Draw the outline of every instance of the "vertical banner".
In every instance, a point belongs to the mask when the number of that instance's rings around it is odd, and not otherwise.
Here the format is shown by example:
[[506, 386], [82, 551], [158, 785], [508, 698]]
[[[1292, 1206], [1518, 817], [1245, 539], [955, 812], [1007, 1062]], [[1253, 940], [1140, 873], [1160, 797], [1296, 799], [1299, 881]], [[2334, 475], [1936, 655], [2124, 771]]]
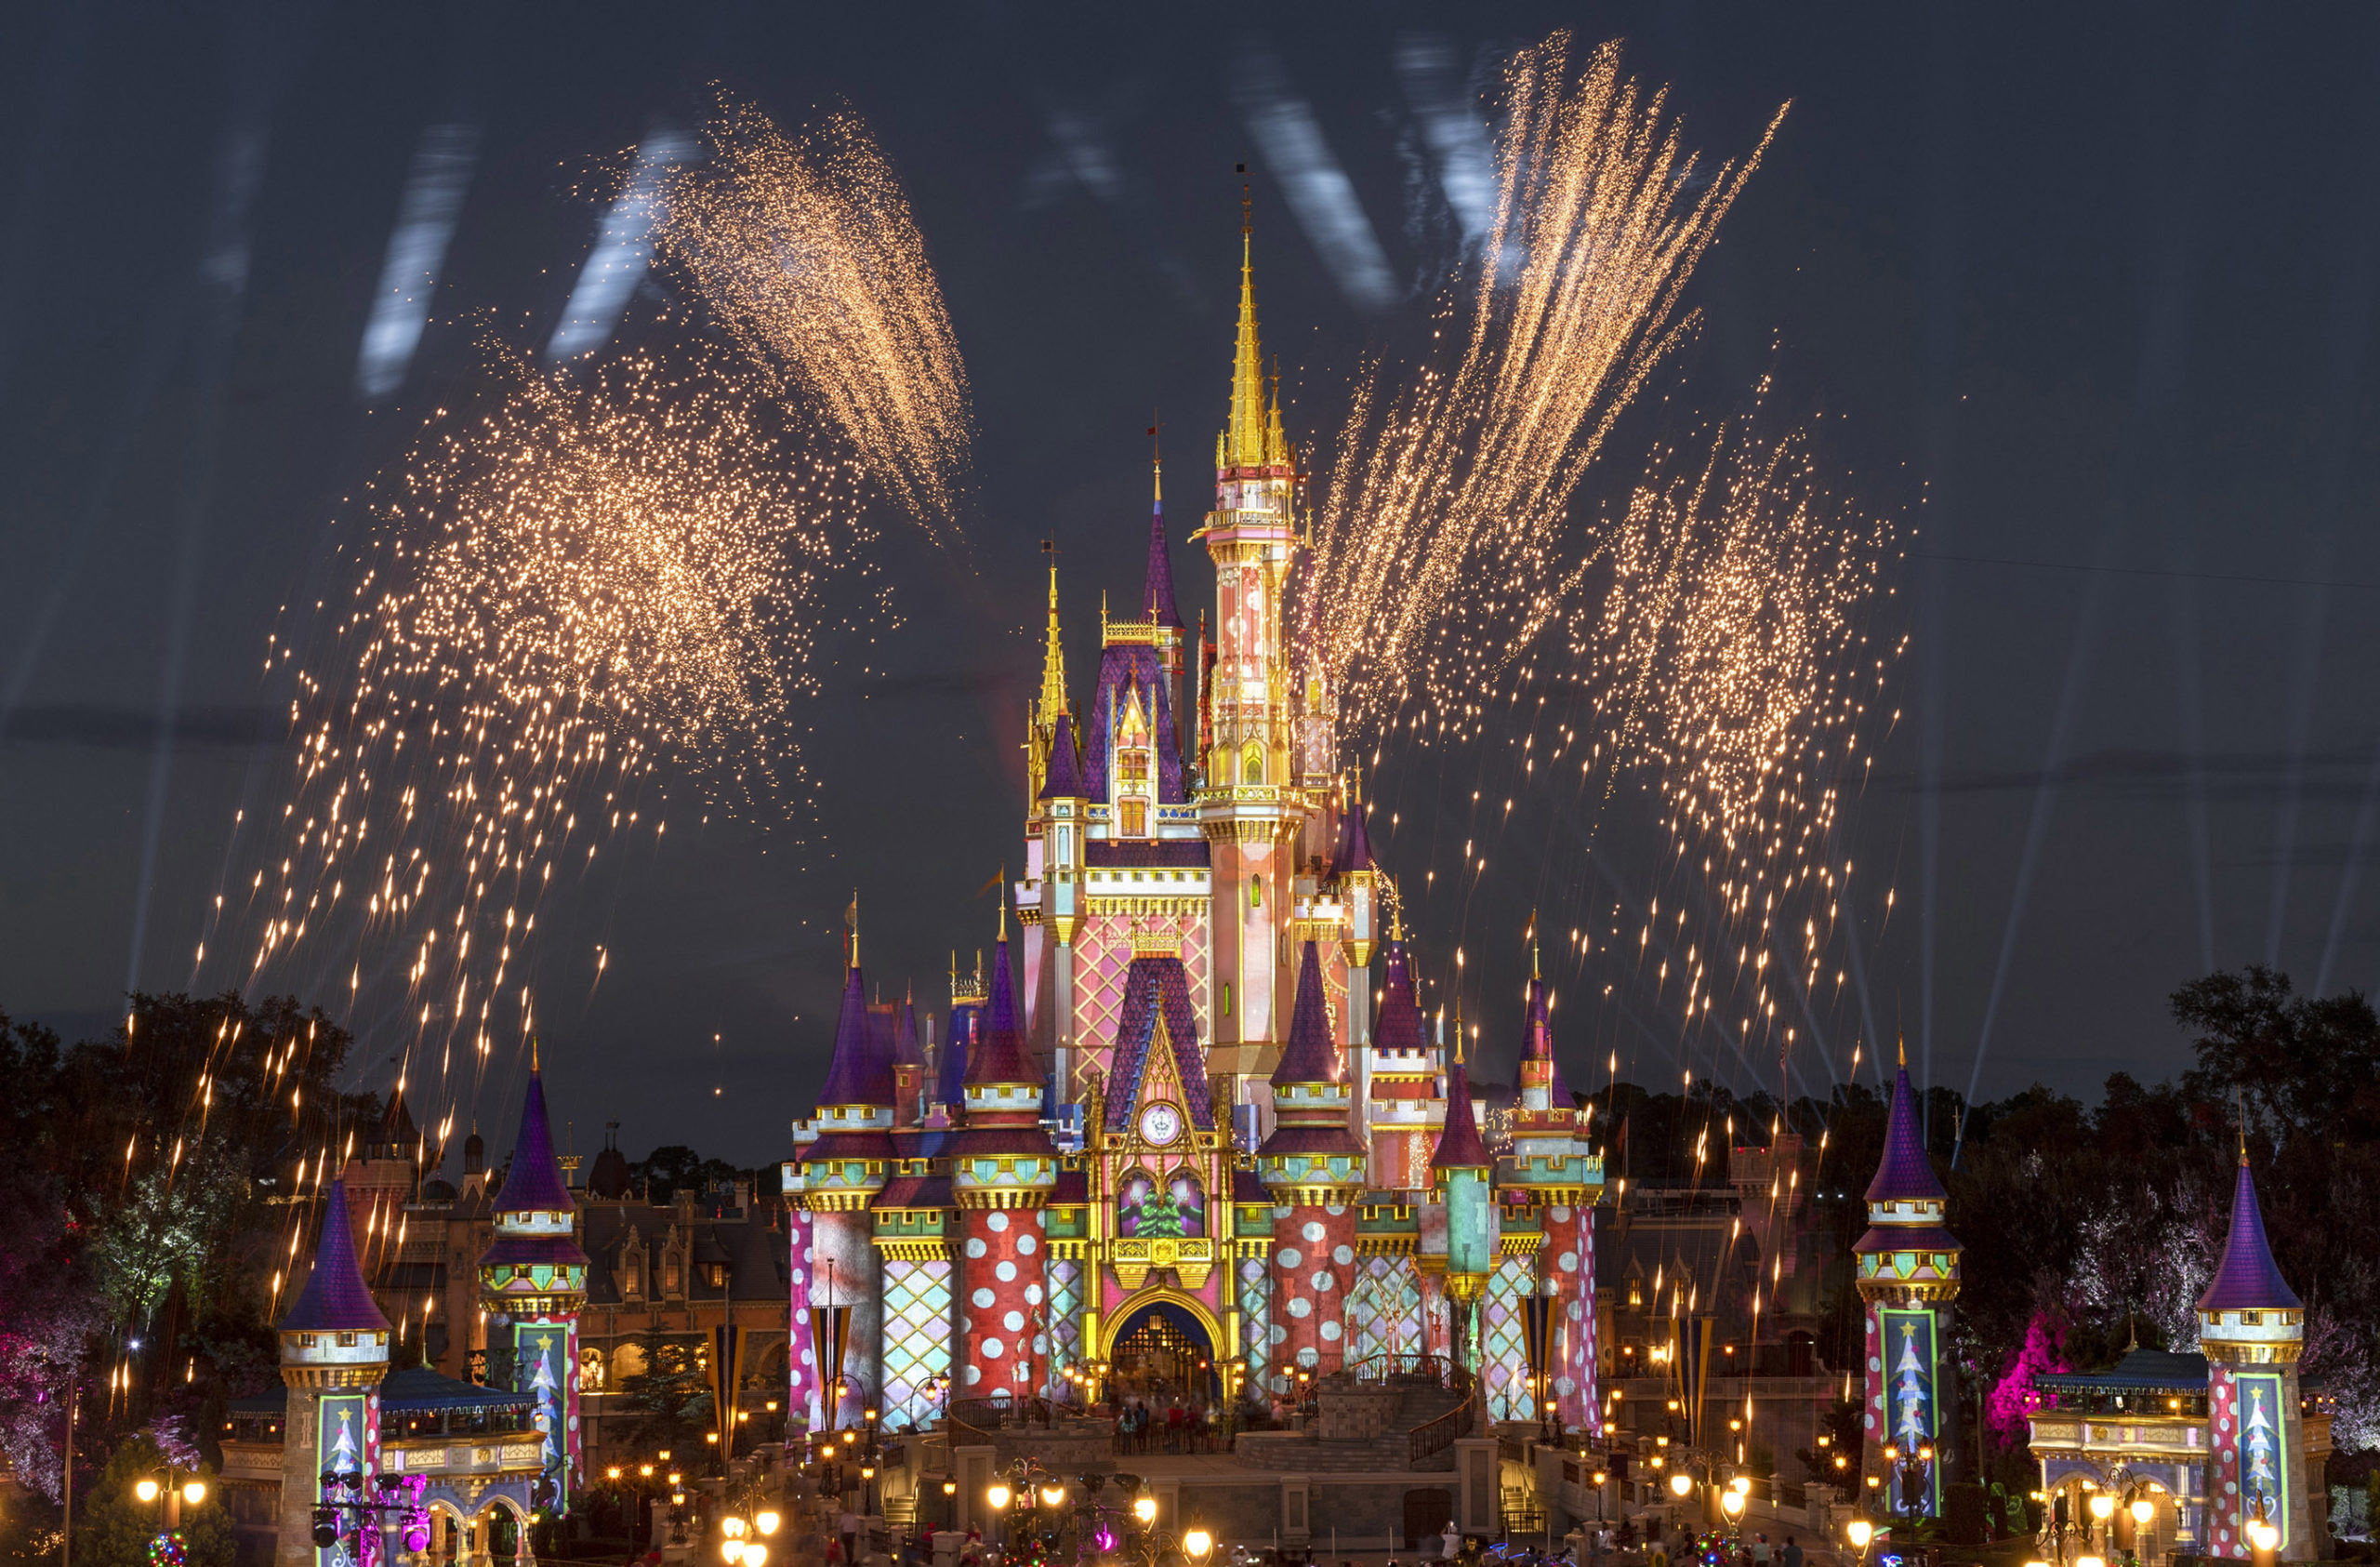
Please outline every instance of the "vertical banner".
[[730, 1320], [711, 1329], [709, 1335], [709, 1374], [714, 1401], [714, 1413], [720, 1435], [721, 1458], [723, 1463], [733, 1458], [742, 1366], [743, 1330]]
[[2280, 1372], [2233, 1368], [2231, 1379], [2237, 1426], [2238, 1514], [2242, 1530], [2251, 1519], [2260, 1517], [2281, 1532], [2281, 1550], [2290, 1546], [2291, 1498], [2284, 1425], [2288, 1410], [2284, 1379]]
[[[316, 1401], [316, 1471], [362, 1476], [367, 1487], [379, 1469], [378, 1394], [377, 1388], [352, 1388], [323, 1391]], [[358, 1559], [349, 1543], [312, 1552], [320, 1567], [350, 1567]], [[377, 1527], [366, 1523], [366, 1549], [376, 1549], [380, 1543]], [[318, 1497], [323, 1494], [318, 1479], [311, 1483]]]
[[1879, 1307], [1886, 1427], [1884, 1440], [1898, 1448], [1900, 1458], [1884, 1472], [1889, 1503], [1896, 1515], [1939, 1517], [1938, 1458], [1928, 1462], [1920, 1453], [1937, 1447], [1937, 1320], [1932, 1309]]
[[541, 1442], [541, 1468], [555, 1491], [549, 1504], [557, 1507], [567, 1506], [579, 1460], [576, 1322], [570, 1321], [515, 1321], [513, 1329], [517, 1390], [530, 1395], [535, 1401], [531, 1414]]

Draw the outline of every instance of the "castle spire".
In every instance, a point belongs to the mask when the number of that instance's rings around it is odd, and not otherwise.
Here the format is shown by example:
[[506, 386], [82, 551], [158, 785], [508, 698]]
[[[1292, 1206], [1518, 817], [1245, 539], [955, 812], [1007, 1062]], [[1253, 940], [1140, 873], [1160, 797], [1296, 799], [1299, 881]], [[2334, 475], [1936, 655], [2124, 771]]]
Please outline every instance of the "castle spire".
[[1170, 551], [1165, 532], [1162, 504], [1161, 455], [1157, 446], [1162, 424], [1153, 424], [1149, 429], [1153, 448], [1153, 505], [1143, 599], [1143, 618], [1151, 624], [1179, 631], [1183, 628], [1171, 575]]
[[1045, 729], [1060, 715], [1070, 711], [1062, 642], [1057, 571], [1057, 552], [1053, 540], [1044, 540], [1042, 547], [1049, 559], [1049, 579], [1044, 667], [1036, 719]]
[[[1251, 468], [1263, 466], [1266, 459], [1267, 409], [1252, 281], [1252, 226], [1250, 195], [1243, 179], [1242, 273], [1229, 415], [1223, 435], [1221, 467]], [[1242, 163], [1238, 170], [1245, 177], [1246, 166]]]

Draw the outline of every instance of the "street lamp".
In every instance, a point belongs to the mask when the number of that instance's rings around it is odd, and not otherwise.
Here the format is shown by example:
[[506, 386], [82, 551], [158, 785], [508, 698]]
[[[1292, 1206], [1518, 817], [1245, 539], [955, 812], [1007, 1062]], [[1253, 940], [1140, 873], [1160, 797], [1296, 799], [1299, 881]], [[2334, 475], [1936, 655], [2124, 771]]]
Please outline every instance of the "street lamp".
[[1874, 1532], [1873, 1524], [1866, 1518], [1855, 1517], [1846, 1524], [1846, 1537], [1860, 1560], [1864, 1561], [1864, 1557]]
[[2089, 1498], [2088, 1507], [2090, 1513], [2103, 1530], [2102, 1540], [2104, 1544], [2112, 1544], [2112, 1531], [2109, 1525], [2116, 1509], [2116, 1500], [2110, 1493], [2101, 1490], [2094, 1493]]

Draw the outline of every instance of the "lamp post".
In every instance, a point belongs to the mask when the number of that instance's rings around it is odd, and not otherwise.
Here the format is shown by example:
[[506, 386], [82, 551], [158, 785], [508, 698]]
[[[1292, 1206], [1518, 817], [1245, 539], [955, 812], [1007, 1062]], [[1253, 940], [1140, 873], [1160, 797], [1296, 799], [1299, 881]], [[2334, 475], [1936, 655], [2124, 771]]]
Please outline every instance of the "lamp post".
[[1855, 1551], [1855, 1562], [1864, 1567], [1866, 1553], [1874, 1533], [1874, 1526], [1868, 1518], [1855, 1516], [1846, 1525], [1846, 1537]]
[[2105, 1489], [2093, 1492], [2087, 1506], [2093, 1518], [2100, 1527], [2102, 1547], [2110, 1551], [2113, 1549], [2113, 1533], [2111, 1522], [2116, 1511], [2117, 1502], [2113, 1494]]

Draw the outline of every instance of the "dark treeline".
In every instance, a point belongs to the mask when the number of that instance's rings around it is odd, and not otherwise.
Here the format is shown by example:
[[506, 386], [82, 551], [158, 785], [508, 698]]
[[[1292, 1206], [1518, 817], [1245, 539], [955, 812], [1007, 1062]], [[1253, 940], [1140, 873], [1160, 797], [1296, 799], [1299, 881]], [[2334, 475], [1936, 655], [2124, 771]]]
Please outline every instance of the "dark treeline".
[[[2380, 1019], [2361, 994], [2301, 997], [2285, 976], [2257, 965], [2190, 982], [2172, 996], [2177, 1076], [2150, 1086], [2123, 1072], [2108, 1078], [2096, 1107], [2038, 1084], [2003, 1100], [1974, 1104], [1940, 1086], [1924, 1096], [1928, 1150], [1950, 1192], [1950, 1222], [1965, 1247], [1950, 1343], [1966, 1389], [1983, 1388], [1994, 1465], [2004, 1467], [2023, 1443], [2021, 1377], [2029, 1370], [2093, 1367], [2112, 1361], [2134, 1336], [2147, 1348], [2195, 1348], [2194, 1302], [2215, 1268], [2226, 1232], [2243, 1124], [2275, 1256], [2309, 1309], [2304, 1374], [2336, 1401], [2335, 1436], [2343, 1451], [2380, 1445]], [[1625, 1175], [1632, 1186], [1726, 1186], [1728, 1144], [1765, 1144], [1782, 1123], [1816, 1150], [1815, 1220], [1835, 1255], [1821, 1350], [1834, 1365], [1857, 1362], [1860, 1308], [1844, 1260], [1867, 1225], [1862, 1195], [1881, 1156], [1889, 1089], [1885, 1084], [1844, 1083], [1827, 1098], [1737, 1097], [1711, 1083], [1686, 1094], [1652, 1094], [1627, 1082], [1592, 1096], [1609, 1179]]]

